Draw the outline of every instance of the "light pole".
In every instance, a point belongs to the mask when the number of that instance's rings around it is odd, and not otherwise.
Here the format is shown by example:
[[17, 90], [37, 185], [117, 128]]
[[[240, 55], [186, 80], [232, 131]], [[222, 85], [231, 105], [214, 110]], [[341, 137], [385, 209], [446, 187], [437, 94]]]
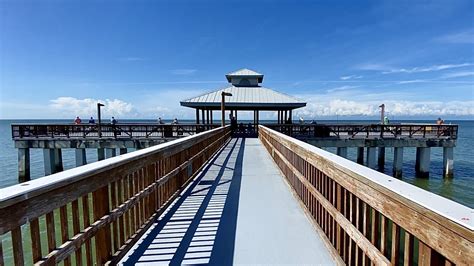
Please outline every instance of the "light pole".
[[101, 103], [97, 103], [98, 120], [98, 132], [99, 138], [102, 136], [101, 131], [101, 114], [100, 107], [104, 106], [105, 105]]
[[225, 124], [225, 96], [232, 96], [232, 94], [230, 93], [228, 93], [224, 91], [222, 91], [221, 96], [221, 109], [222, 115], [221, 120], [221, 124], [224, 128]]
[[385, 110], [385, 106], [386, 105], [382, 104], [379, 106], [381, 109], [381, 124], [384, 124]]

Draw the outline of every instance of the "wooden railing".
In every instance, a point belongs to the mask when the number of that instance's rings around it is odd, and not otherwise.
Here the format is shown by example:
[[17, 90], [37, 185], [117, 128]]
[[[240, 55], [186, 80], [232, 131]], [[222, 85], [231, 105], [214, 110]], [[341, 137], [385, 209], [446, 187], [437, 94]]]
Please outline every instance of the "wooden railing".
[[365, 265], [372, 263], [378, 265], [450, 265], [454, 264], [467, 265], [474, 263], [474, 211], [469, 208], [360, 165], [260, 125], [259, 137], [271, 155], [299, 199], [305, 210], [312, 218], [315, 227], [340, 264]]
[[437, 139], [441, 138], [448, 139], [457, 139], [458, 131], [458, 125], [446, 125], [424, 124], [393, 124], [389, 125], [373, 124], [352, 124], [348, 125], [340, 124], [264, 124], [267, 127], [291, 136], [298, 137], [324, 138], [331, 137], [355, 139], [366, 138], [433, 138]]
[[117, 262], [177, 196], [183, 188], [201, 168], [230, 138], [230, 128], [226, 127], [212, 130], [131, 153], [101, 161], [28, 182], [5, 188], [0, 190], [0, 265], [51, 264], [62, 262], [66, 265], [74, 264], [97, 265]]
[[175, 138], [187, 136], [215, 128], [220, 126], [216, 124], [175, 124], [139, 123], [122, 123], [114, 125], [108, 124], [101, 124], [99, 134], [99, 126], [95, 124], [12, 124], [12, 137], [14, 140], [29, 139], [62, 139], [77, 138], [98, 139], [100, 133], [101, 138], [127, 139], [162, 138]]

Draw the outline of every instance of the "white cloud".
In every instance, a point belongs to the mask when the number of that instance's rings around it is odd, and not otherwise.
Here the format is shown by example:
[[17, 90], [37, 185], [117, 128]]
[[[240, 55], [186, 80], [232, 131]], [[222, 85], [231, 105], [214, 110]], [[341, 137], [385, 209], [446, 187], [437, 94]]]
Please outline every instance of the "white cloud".
[[448, 69], [465, 67], [474, 65], [471, 63], [464, 63], [460, 64], [449, 64], [435, 65], [424, 67], [416, 67], [405, 69], [407, 68], [401, 68], [395, 69], [397, 68], [386, 70], [388, 71], [383, 71], [382, 74], [401, 73], [415, 73], [426, 72], [439, 71]]
[[443, 64], [427, 66], [418, 67], [404, 68], [397, 68], [386, 65], [380, 64], [366, 64], [358, 65], [357, 68], [361, 70], [379, 71], [383, 74], [402, 73], [409, 73], [407, 74], [416, 73], [439, 71], [450, 69], [466, 67], [473, 66], [473, 63], [461, 63], [459, 64]]
[[333, 88], [327, 90], [326, 92], [330, 93], [340, 91], [350, 90], [351, 89], [357, 88], [360, 86], [353, 86], [348, 85], [344, 86], [341, 86]]
[[369, 94], [367, 93], [345, 91], [341, 93], [305, 95], [299, 95], [299, 98], [304, 99], [308, 103], [305, 108], [294, 110], [297, 116], [302, 116], [308, 119], [320, 117], [350, 116], [367, 117], [371, 117], [378, 116], [380, 111], [379, 105], [383, 102], [386, 106], [386, 110], [390, 116], [398, 117], [403, 116], [413, 117], [428, 116], [474, 116], [474, 100], [458, 101], [460, 100], [450, 101], [426, 101], [413, 99], [411, 100], [403, 100], [411, 97], [405, 93], [398, 94], [389, 92]]
[[194, 73], [198, 71], [195, 69], [173, 69], [175, 70], [171, 70], [171, 73], [175, 75], [189, 75]]
[[427, 80], [416, 79], [414, 80], [403, 80], [398, 82], [398, 84], [408, 84], [417, 83], [430, 82]]
[[[467, 116], [474, 116], [474, 101], [429, 102], [399, 101], [385, 101], [386, 109], [389, 115], [400, 116], [432, 116], [444, 115]], [[297, 114], [309, 117], [342, 116], [375, 116], [379, 114], [379, 109], [380, 101], [374, 102], [365, 102], [337, 99], [327, 102], [323, 102], [309, 101], [306, 108], [296, 111]]]
[[70, 117], [79, 116], [83, 117], [96, 116], [97, 112], [97, 103], [100, 102], [106, 105], [101, 108], [101, 112], [104, 117], [110, 116], [123, 117], [132, 117], [137, 116], [137, 112], [135, 110], [133, 105], [124, 101], [117, 99], [106, 99], [104, 100], [88, 98], [84, 99], [79, 99], [72, 97], [58, 97], [58, 98], [51, 100], [49, 106], [53, 111], [57, 112], [58, 116], [65, 117]]
[[356, 75], [350, 75], [346, 76], [341, 76], [340, 79], [343, 80], [358, 79], [360, 79], [364, 76]]
[[454, 78], [463, 77], [474, 76], [474, 71], [464, 71], [460, 72], [456, 72], [444, 74], [441, 78]]
[[445, 35], [437, 38], [434, 40], [446, 43], [461, 44], [474, 44], [474, 30], [469, 30], [467, 31], [459, 32]]

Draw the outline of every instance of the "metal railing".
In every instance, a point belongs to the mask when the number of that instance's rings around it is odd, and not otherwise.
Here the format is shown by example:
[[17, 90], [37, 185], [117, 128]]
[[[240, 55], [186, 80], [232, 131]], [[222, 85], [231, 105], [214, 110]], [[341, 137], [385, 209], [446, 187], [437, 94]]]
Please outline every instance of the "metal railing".
[[230, 127], [216, 129], [87, 165], [10, 187], [0, 189], [0, 261], [0, 265], [22, 265], [27, 264], [50, 265], [62, 262], [66, 265], [74, 264], [94, 265], [113, 264], [119, 261], [147, 229], [163, 212], [213, 155], [227, 143], [231, 136]]
[[395, 124], [391, 125], [371, 124], [353, 124], [349, 125], [333, 124], [266, 124], [265, 126], [288, 135], [302, 138], [306, 137], [317, 138], [326, 138], [331, 137], [352, 139], [369, 138], [381, 138], [385, 139], [392, 138], [434, 138], [457, 139], [458, 133], [458, 125], [446, 125], [424, 124]]
[[[217, 124], [175, 124], [137, 123], [129, 123], [125, 124], [121, 123], [116, 125], [108, 124], [101, 124], [100, 128], [101, 134], [100, 138], [129, 139], [164, 138], [175, 138], [187, 136], [219, 127]], [[28, 139], [63, 139], [76, 138], [99, 139], [98, 124], [11, 124], [13, 140]]]
[[311, 217], [315, 227], [333, 256], [340, 264], [357, 265], [403, 265], [468, 265], [474, 263], [474, 218], [472, 209], [345, 159], [263, 126], [259, 126], [259, 137], [287, 180], [306, 212]]

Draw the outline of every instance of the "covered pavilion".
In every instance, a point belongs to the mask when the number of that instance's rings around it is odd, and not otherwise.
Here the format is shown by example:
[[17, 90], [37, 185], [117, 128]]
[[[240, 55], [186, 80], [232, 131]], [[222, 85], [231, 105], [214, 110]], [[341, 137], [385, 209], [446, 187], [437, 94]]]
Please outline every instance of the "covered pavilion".
[[226, 75], [227, 81], [231, 84], [228, 87], [185, 100], [181, 101], [181, 106], [195, 108], [196, 112], [196, 124], [213, 124], [213, 111], [217, 110], [221, 110], [221, 96], [223, 92], [232, 94], [232, 96], [225, 98], [225, 110], [229, 110], [232, 117], [238, 118], [238, 111], [253, 111], [254, 115], [254, 124], [259, 124], [259, 111], [277, 111], [277, 123], [292, 123], [292, 110], [306, 106], [306, 102], [303, 102], [295, 98], [268, 88], [263, 87], [260, 85], [263, 81], [264, 75], [249, 69], [242, 69], [230, 73]]

